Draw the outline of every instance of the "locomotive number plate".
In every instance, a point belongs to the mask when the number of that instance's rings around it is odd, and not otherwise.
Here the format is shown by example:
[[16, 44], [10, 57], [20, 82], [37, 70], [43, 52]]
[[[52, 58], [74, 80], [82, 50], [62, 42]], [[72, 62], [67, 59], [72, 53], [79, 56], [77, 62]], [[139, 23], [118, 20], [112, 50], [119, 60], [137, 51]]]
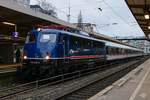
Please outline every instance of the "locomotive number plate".
[[34, 64], [40, 64], [40, 62], [36, 61], [32, 61], [29, 63]]

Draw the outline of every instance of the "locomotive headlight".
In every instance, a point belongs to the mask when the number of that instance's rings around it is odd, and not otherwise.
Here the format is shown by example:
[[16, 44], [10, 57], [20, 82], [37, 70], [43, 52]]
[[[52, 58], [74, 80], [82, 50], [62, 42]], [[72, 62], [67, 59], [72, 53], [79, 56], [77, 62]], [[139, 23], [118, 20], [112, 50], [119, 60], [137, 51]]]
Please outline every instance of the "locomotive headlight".
[[23, 56], [23, 59], [27, 59], [27, 56]]
[[47, 55], [45, 58], [47, 60], [51, 59], [49, 58], [51, 57]]
[[38, 28], [37, 31], [41, 31], [41, 28]]

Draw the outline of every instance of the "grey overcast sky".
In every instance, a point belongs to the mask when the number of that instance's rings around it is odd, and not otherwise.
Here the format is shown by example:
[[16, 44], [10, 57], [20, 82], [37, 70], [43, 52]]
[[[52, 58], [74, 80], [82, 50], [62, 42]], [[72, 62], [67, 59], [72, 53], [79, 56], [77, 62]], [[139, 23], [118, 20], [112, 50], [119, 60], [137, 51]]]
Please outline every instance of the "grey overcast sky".
[[[97, 27], [96, 31], [102, 34], [103, 34], [115, 37], [116, 36], [122, 37], [127, 36], [143, 36], [144, 34], [140, 27], [138, 25], [136, 21], [132, 15], [129, 9], [124, 0], [47, 0], [53, 5], [56, 7], [56, 11], [58, 15], [58, 18], [67, 21], [67, 15], [69, 11], [68, 12], [69, 3], [70, 1], [71, 9], [71, 23], [75, 23], [77, 22], [77, 18], [80, 11], [81, 9], [83, 20], [83, 22], [88, 23], [92, 23], [97, 25]], [[31, 0], [31, 4], [37, 4], [36, 0]], [[102, 11], [98, 10], [99, 7], [100, 9], [101, 7]]]

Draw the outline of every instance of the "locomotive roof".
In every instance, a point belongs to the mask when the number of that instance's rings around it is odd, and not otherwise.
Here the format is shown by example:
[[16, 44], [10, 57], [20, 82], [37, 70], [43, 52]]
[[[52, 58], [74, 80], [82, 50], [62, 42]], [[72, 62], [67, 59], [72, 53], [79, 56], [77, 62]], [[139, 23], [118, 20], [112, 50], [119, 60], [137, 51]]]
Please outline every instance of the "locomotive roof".
[[128, 46], [116, 43], [104, 40], [97, 39], [89, 36], [87, 35], [75, 33], [73, 33], [65, 31], [54, 29], [42, 29], [43, 32], [58, 32], [56, 33], [62, 32], [60, 33], [69, 35], [83, 38], [87, 39], [101, 42], [105, 43], [106, 46], [109, 46], [118, 48], [129, 49], [139, 51], [143, 51], [143, 50]]
[[73, 36], [82, 38], [91, 40], [96, 41], [103, 42], [104, 44], [104, 41], [102, 40], [91, 37], [90, 36], [79, 33], [73, 33], [65, 31], [53, 29], [42, 29], [42, 32], [58, 32], [56, 33], [62, 32], [60, 33], [65, 34]]

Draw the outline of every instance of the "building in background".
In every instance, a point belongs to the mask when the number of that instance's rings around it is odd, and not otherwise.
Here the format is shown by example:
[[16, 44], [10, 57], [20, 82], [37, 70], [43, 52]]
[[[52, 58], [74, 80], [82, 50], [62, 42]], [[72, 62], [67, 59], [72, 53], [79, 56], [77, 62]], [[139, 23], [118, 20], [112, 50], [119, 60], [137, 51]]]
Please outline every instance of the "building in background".
[[81, 10], [78, 16], [78, 20], [77, 27], [81, 28], [82, 30], [83, 28], [83, 20]]
[[137, 40], [135, 39], [137, 38], [138, 39], [139, 38], [143, 39], [141, 38], [145, 38], [145, 37], [116, 37], [113, 39], [134, 39], [136, 40], [121, 40], [122, 42], [126, 43], [135, 47], [143, 50], [145, 54], [146, 53], [149, 53], [150, 55], [150, 42], [146, 40]]
[[144, 53], [149, 53], [150, 55], [150, 42], [146, 40], [123, 40], [122, 42], [126, 43], [130, 45], [140, 49], [144, 51]]
[[[82, 23], [82, 27], [79, 27], [80, 28], [84, 31], [91, 33], [92, 33], [96, 30], [93, 29], [97, 26], [95, 24], [87, 23]], [[78, 27], [79, 24], [80, 23], [73, 23], [74, 25]]]
[[128, 44], [129, 43], [131, 45], [141, 49], [145, 52], [143, 53], [150, 53], [150, 42], [146, 40], [129, 40]]

